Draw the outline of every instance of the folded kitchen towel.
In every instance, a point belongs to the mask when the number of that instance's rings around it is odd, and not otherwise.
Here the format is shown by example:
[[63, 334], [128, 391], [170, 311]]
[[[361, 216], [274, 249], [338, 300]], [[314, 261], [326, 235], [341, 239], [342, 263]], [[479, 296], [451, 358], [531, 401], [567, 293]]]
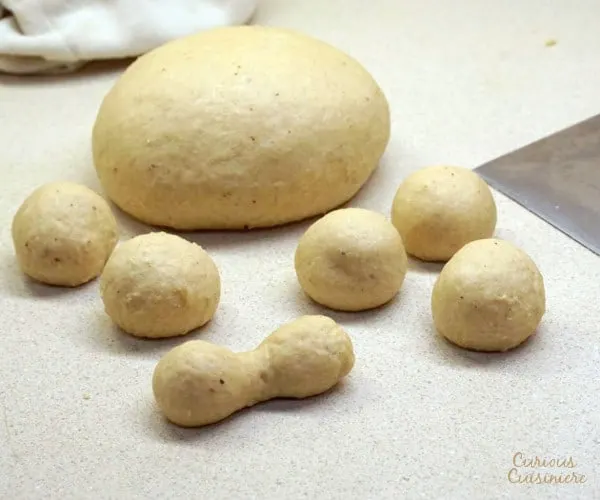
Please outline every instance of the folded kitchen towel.
[[136, 57], [170, 40], [214, 27], [243, 24], [249, 20], [254, 12], [258, 0], [0, 0], [0, 72], [20, 74], [54, 73], [74, 71], [90, 60]]

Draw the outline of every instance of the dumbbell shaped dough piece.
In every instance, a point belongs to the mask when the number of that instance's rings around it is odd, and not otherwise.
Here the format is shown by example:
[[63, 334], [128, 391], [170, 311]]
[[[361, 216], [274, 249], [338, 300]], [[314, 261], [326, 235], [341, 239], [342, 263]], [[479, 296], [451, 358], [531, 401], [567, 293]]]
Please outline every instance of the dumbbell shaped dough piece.
[[183, 427], [196, 427], [210, 424], [224, 419], [240, 409], [277, 397], [296, 398], [305, 398], [325, 392], [337, 384], [354, 366], [354, 355], [352, 343], [347, 333], [329, 317], [316, 315], [300, 317], [280, 327], [270, 335], [252, 352], [235, 353], [224, 347], [198, 340], [189, 341], [174, 348], [165, 355], [156, 366], [153, 377], [153, 392], [159, 408], [170, 421]]

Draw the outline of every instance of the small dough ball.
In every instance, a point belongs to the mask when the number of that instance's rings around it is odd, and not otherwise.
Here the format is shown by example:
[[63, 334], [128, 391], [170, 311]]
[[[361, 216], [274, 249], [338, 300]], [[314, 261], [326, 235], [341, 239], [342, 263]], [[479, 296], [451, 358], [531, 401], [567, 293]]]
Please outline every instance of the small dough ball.
[[302, 289], [315, 301], [329, 308], [346, 311], [358, 311], [378, 307], [390, 301], [400, 290], [407, 270], [407, 257], [402, 240], [394, 226], [381, 214], [359, 208], [349, 208], [332, 211], [310, 226], [300, 240], [295, 255], [295, 270]]
[[542, 275], [533, 261], [524, 251], [505, 241], [497, 239], [484, 239], [469, 243], [456, 253], [443, 268], [434, 286], [432, 297], [432, 314], [437, 331], [448, 340], [461, 347], [479, 351], [506, 351], [519, 345], [535, 332], [545, 312], [545, 289]]
[[153, 338], [181, 336], [205, 324], [214, 316], [220, 300], [220, 276], [214, 261], [202, 247], [175, 235], [158, 232], [137, 236], [119, 245], [108, 261], [100, 279], [101, 294], [106, 312], [121, 329], [135, 336]]
[[472, 170], [463, 167], [443, 166], [435, 166], [419, 170], [407, 177], [398, 188], [392, 205], [392, 221], [402, 236], [407, 252], [411, 255], [425, 261], [447, 261], [464, 245], [475, 240], [493, 237], [497, 220], [497, 211], [493, 196], [486, 182]]
[[259, 228], [278, 225], [325, 213], [354, 197], [376, 168], [390, 138], [390, 113], [387, 99], [372, 75], [355, 59], [326, 43], [288, 29], [260, 26], [230, 26], [201, 32], [169, 42], [139, 57], [121, 76], [103, 100], [93, 130], [92, 144], [95, 169], [108, 196], [124, 211], [149, 224], [183, 230]]
[[39, 187], [28, 196], [15, 214], [12, 224], [12, 237], [18, 263], [23, 272], [35, 280], [52, 285], [74, 287], [85, 283], [99, 276], [118, 239], [117, 223], [106, 201], [98, 194], [85, 186], [69, 182], [54, 182]]

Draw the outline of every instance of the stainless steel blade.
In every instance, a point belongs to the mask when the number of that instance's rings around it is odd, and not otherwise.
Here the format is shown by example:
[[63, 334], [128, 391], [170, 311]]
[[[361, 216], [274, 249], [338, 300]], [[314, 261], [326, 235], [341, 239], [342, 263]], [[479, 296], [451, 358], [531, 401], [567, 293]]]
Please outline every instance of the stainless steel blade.
[[475, 171], [492, 186], [592, 251], [600, 256], [600, 114], [476, 168]]

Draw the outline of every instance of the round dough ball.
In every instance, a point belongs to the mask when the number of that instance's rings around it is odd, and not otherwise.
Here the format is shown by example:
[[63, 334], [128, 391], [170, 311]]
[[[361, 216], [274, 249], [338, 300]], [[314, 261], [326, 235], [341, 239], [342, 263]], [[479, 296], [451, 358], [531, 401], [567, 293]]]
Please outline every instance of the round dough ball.
[[207, 323], [214, 316], [220, 300], [220, 276], [214, 261], [203, 248], [176, 235], [159, 232], [137, 236], [119, 245], [109, 259], [100, 279], [101, 294], [106, 312], [121, 329], [135, 336], [148, 338], [171, 337], [183, 335]]
[[323, 213], [351, 199], [374, 171], [389, 141], [390, 118], [387, 100], [372, 76], [354, 59], [323, 42], [289, 30], [257, 26], [238, 26], [214, 29], [172, 41], [140, 57], [124, 73], [102, 102], [93, 131], [93, 153], [96, 170], [107, 194], [121, 209], [149, 224], [183, 230], [202, 229], [236, 229], [274, 226]]
[[39, 187], [28, 196], [15, 214], [12, 224], [12, 237], [18, 263], [23, 272], [35, 280], [52, 285], [74, 287], [90, 281], [99, 275], [116, 244], [118, 239], [117, 223], [106, 201], [98, 194], [85, 186], [69, 182], [54, 182]]
[[301, 286], [308, 296], [317, 302], [332, 309], [347, 311], [358, 311], [378, 307], [390, 301], [400, 290], [407, 270], [407, 258], [401, 237], [391, 223], [381, 214], [359, 208], [349, 208], [332, 211], [310, 226], [300, 240], [295, 255], [295, 267], [297, 276]]
[[505, 241], [497, 239], [484, 239], [469, 243], [456, 253], [443, 268], [435, 284], [432, 295], [432, 312], [436, 328], [441, 335], [460, 347], [480, 351], [506, 351], [519, 345], [534, 333], [545, 312], [545, 289], [542, 275], [533, 261], [524, 251]]
[[425, 261], [447, 261], [461, 248], [471, 241], [492, 237], [495, 230], [497, 218], [496, 206], [491, 192], [485, 181], [470, 169], [450, 166], [435, 166], [419, 170], [408, 176], [398, 188], [392, 205], [392, 221], [402, 236], [407, 252], [411, 255]]

